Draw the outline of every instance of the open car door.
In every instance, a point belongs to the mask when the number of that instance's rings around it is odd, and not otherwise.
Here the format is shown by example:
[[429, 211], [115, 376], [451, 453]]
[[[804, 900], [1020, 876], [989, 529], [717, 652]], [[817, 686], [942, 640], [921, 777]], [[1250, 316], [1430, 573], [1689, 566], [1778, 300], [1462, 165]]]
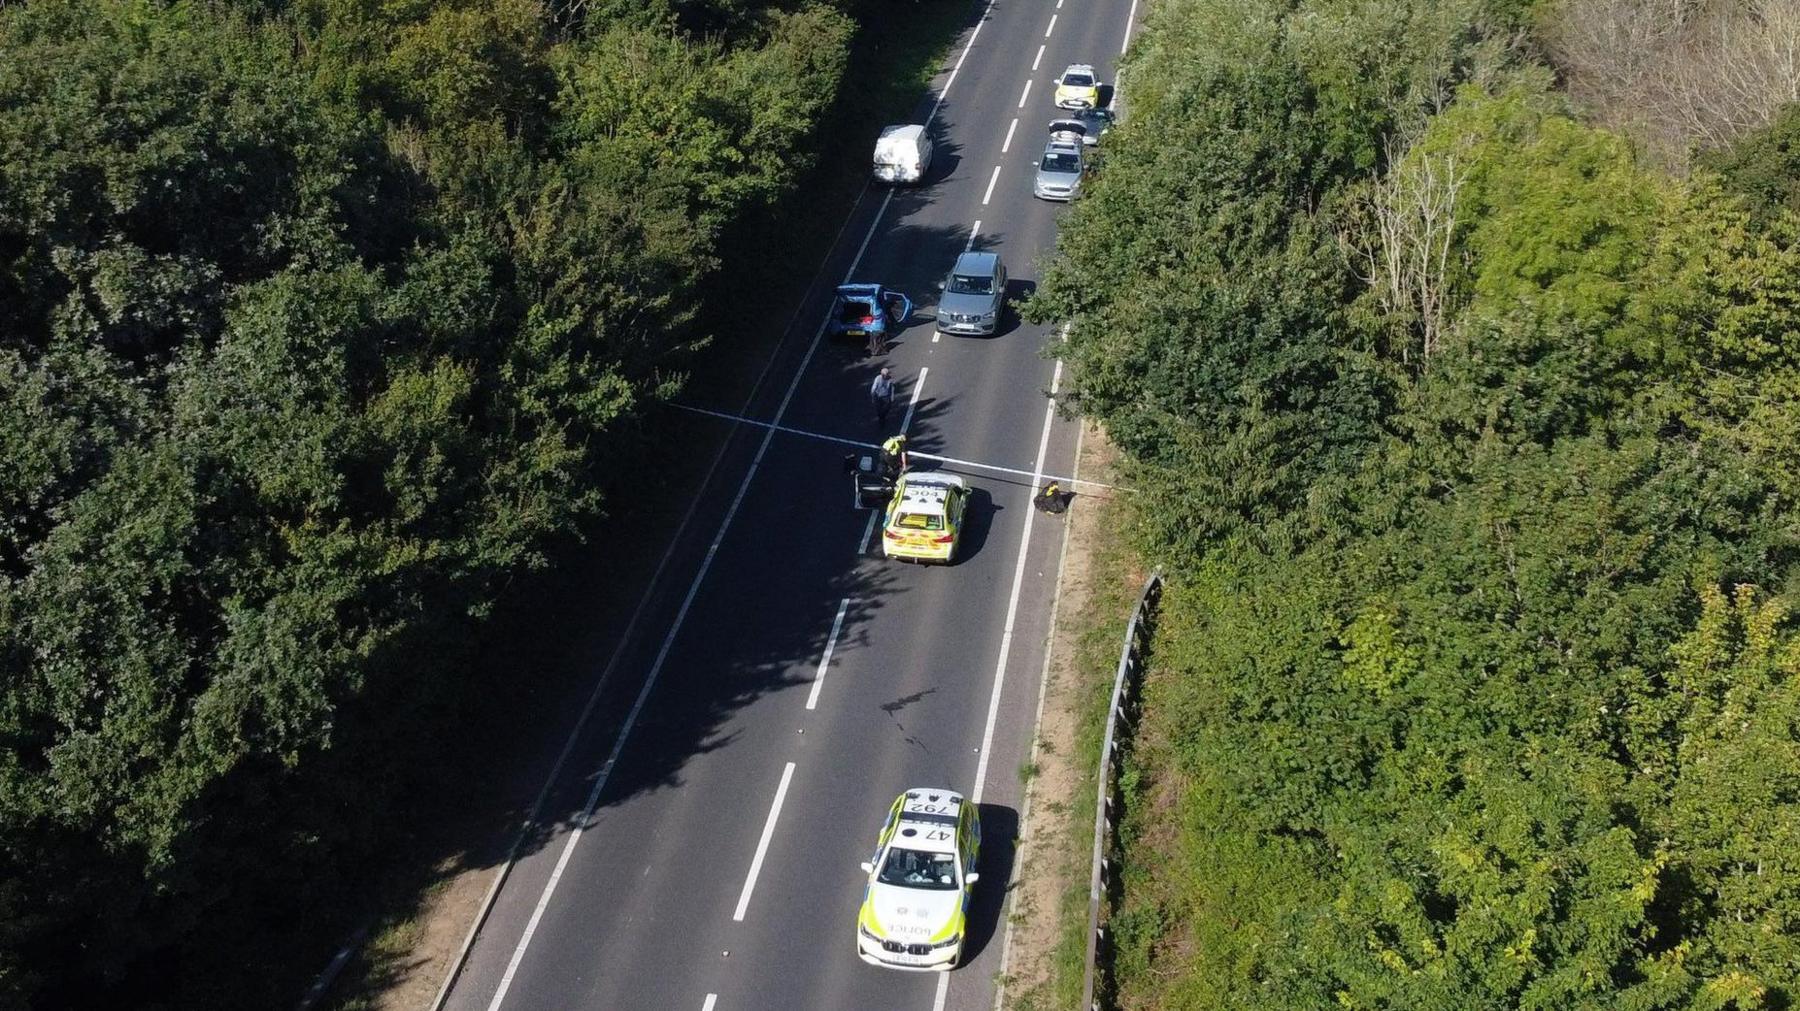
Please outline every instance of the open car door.
[[884, 290], [882, 296], [883, 302], [890, 320], [897, 325], [902, 325], [910, 318], [912, 310], [912, 304], [907, 296], [899, 292]]

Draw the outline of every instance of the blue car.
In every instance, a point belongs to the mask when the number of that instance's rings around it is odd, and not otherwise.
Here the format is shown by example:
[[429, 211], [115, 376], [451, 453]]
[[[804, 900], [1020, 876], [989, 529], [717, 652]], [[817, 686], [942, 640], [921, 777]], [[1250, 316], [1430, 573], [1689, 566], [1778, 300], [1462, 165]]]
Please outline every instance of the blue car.
[[866, 338], [872, 334], [880, 334], [885, 339], [892, 329], [903, 325], [911, 314], [912, 305], [907, 296], [878, 284], [855, 283], [838, 286], [827, 324], [829, 336], [836, 338]]

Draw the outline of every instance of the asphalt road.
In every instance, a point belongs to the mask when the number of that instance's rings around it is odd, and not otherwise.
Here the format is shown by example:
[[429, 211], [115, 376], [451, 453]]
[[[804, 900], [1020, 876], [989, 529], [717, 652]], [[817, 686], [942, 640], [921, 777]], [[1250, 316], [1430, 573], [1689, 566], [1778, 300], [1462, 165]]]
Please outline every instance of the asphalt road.
[[[1051, 335], [1010, 316], [995, 338], [934, 337], [935, 286], [964, 247], [998, 251], [1009, 266], [1014, 297], [1028, 290], [1053, 243], [1058, 207], [1030, 196], [1057, 73], [1070, 62], [1091, 62], [1108, 81], [1136, 4], [1130, 0], [993, 0], [952, 51], [960, 68], [941, 74], [914, 121], [932, 116], [939, 147], [928, 187], [866, 191], [743, 415], [810, 435], [739, 423], [601, 686], [579, 734], [547, 746], [564, 760], [548, 784], [543, 810], [500, 888], [444, 1006], [456, 1009], [990, 1009], [1004, 950], [1004, 908], [1023, 793], [1021, 778], [1038, 702], [1063, 524], [1032, 512], [1033, 475], [1071, 473], [1076, 427], [1049, 411], [1058, 366], [1039, 354]], [[951, 786], [978, 801], [985, 842], [964, 966], [949, 974], [906, 973], [869, 967], [854, 956], [855, 916], [874, 835], [895, 795], [912, 786]], [[903, 408], [913, 449], [1023, 472], [943, 465], [966, 475], [976, 490], [958, 565], [926, 568], [883, 561], [866, 511], [853, 509], [839, 439], [873, 442], [899, 428]], [[885, 358], [903, 384], [886, 433], [878, 430], [864, 392], [876, 366], [857, 346], [814, 341], [834, 286], [847, 275], [905, 290], [921, 308]], [[741, 405], [694, 405], [736, 414]]]

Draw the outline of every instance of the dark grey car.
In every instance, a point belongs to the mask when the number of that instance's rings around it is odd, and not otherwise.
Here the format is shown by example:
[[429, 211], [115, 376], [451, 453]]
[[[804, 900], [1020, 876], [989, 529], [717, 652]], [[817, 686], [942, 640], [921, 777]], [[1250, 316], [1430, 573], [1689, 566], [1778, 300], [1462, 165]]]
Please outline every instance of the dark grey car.
[[996, 333], [1004, 307], [1006, 284], [1006, 271], [997, 253], [969, 251], [961, 254], [943, 285], [943, 292], [938, 309], [936, 325], [939, 332], [948, 333], [986, 335]]

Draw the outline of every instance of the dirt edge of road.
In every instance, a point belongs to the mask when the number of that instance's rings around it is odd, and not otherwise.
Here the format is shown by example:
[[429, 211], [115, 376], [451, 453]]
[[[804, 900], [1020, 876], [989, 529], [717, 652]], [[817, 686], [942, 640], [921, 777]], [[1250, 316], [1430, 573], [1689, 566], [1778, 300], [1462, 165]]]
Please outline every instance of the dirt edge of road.
[[[1066, 518], [1069, 523], [1040, 715], [1030, 762], [1020, 773], [1028, 777], [1025, 821], [1021, 829], [1021, 870], [1008, 920], [1010, 943], [1001, 1001], [1003, 1007], [1027, 1011], [1071, 1008], [1079, 1003], [1099, 735], [1123, 631], [1141, 581], [1141, 567], [1124, 537], [1129, 505], [1117, 494], [1083, 486]], [[1076, 475], [1084, 480], [1116, 484], [1118, 454], [1101, 429], [1084, 420]]]

